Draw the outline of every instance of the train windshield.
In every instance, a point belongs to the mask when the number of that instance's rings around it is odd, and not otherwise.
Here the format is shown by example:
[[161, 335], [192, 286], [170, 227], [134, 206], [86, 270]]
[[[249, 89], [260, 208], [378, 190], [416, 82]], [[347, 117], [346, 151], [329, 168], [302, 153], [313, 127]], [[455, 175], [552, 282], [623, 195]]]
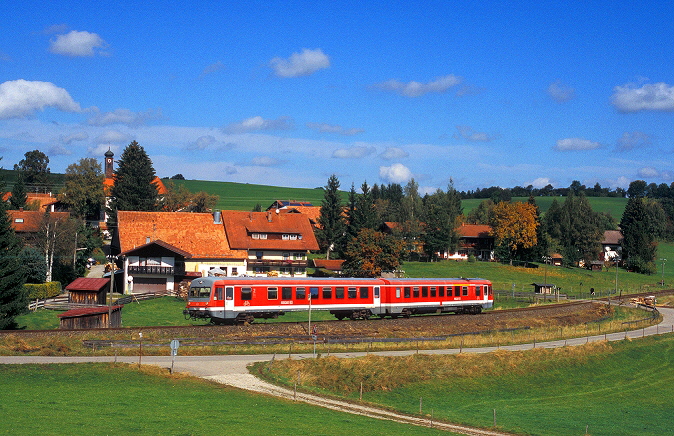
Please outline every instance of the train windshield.
[[194, 298], [208, 298], [210, 297], [211, 289], [210, 287], [198, 287], [194, 286], [196, 287], [191, 287], [190, 290], [189, 297]]

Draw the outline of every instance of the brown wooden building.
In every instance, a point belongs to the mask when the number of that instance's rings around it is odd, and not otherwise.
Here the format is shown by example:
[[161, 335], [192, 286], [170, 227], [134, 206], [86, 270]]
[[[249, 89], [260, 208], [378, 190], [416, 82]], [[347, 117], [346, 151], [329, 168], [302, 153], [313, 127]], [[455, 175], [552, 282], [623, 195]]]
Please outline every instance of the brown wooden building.
[[[60, 319], [60, 329], [85, 329], [104, 328], [108, 327], [109, 308], [105, 306], [98, 306], [96, 307], [73, 309], [57, 315]], [[110, 327], [115, 328], [121, 327], [121, 311], [124, 305], [117, 305], [111, 307], [111, 320]]]
[[106, 305], [106, 295], [109, 290], [110, 282], [110, 278], [88, 278], [80, 277], [75, 280], [65, 288], [68, 292], [68, 302], [71, 303], [97, 305]]

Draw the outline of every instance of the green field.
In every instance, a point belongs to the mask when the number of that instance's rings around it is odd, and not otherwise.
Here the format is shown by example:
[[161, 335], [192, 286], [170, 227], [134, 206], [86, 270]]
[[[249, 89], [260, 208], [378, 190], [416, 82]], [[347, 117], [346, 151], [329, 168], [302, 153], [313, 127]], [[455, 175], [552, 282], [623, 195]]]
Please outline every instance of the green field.
[[[204, 191], [218, 196], [220, 198], [215, 208], [223, 210], [251, 210], [259, 203], [263, 211], [276, 200], [293, 200], [310, 202], [315, 206], [320, 206], [324, 197], [322, 187], [312, 189], [300, 188], [291, 188], [228, 182], [221, 182], [190, 180], [174, 180], [175, 184], [183, 184], [189, 191], [194, 192]], [[345, 200], [347, 194], [343, 192], [343, 197]]]
[[[610, 214], [618, 223], [621, 218], [628, 199], [626, 198], [602, 197], [587, 197], [590, 204], [595, 212]], [[542, 213], [546, 213], [555, 198], [561, 204], [566, 199], [563, 197], [548, 197], [535, 197], [536, 203]], [[462, 204], [464, 215], [466, 215], [480, 204], [485, 199], [463, 199]], [[513, 197], [510, 201], [517, 202], [527, 202], [529, 197]]]
[[139, 434], [204, 435], [208, 434], [241, 435], [277, 434], [284, 435], [314, 434], [337, 435], [362, 433], [375, 434], [437, 434], [437, 431], [343, 413], [299, 403], [253, 394], [190, 377], [167, 375], [164, 369], [144, 368], [139, 371], [134, 366], [106, 364], [72, 364], [68, 365], [0, 365], [0, 388], [3, 398], [0, 408], [0, 432], [5, 434], [24, 435], [47, 434], [88, 434], [92, 435]]
[[288, 382], [300, 371], [303, 388], [358, 401], [361, 381], [364, 386], [363, 401], [418, 415], [421, 402], [422, 415], [482, 427], [492, 426], [495, 412], [498, 428], [510, 432], [541, 435], [584, 435], [587, 429], [589, 435], [656, 435], [671, 434], [672, 416], [671, 400], [674, 396], [674, 334], [632, 341], [593, 344], [550, 350], [541, 349], [522, 352], [500, 352], [483, 355], [428, 356], [418, 355], [396, 358], [371, 357], [356, 359], [323, 358], [300, 361], [280, 361], [271, 370], [273, 379]]

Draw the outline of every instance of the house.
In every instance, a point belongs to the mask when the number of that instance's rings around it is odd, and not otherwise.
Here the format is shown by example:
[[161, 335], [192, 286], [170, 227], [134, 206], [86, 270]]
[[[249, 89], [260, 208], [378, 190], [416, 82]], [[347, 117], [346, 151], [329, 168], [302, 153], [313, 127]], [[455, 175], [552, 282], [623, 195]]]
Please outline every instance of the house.
[[556, 287], [554, 284], [542, 283], [533, 283], [530, 285], [534, 286], [534, 293], [549, 294], [553, 294], [555, 291]]
[[467, 260], [471, 255], [479, 260], [490, 261], [494, 259], [494, 242], [495, 238], [491, 235], [492, 230], [491, 226], [479, 224], [467, 224], [463, 223], [456, 230], [459, 236], [459, 241], [457, 251], [453, 253], [447, 251], [440, 253], [440, 257], [445, 259], [462, 260]]
[[282, 213], [270, 210], [264, 212], [228, 211], [221, 212], [228, 241], [232, 249], [248, 251], [246, 273], [250, 275], [306, 276], [307, 258], [307, 252], [319, 249], [309, 218], [305, 214], [291, 213]]
[[104, 328], [108, 327], [108, 320], [110, 320], [110, 327], [115, 328], [121, 327], [121, 318], [122, 304], [109, 307], [95, 307], [72, 309], [57, 315], [60, 320], [60, 329], [85, 329]]
[[[7, 212], [9, 216], [11, 225], [17, 235], [21, 237], [26, 243], [30, 245], [30, 241], [40, 233], [46, 216], [45, 211], [28, 211], [20, 209], [21, 210], [8, 210]], [[66, 221], [70, 216], [69, 212], [54, 212], [49, 214], [49, 219], [53, 222], [59, 222]]]
[[622, 244], [623, 236], [621, 230], [606, 230], [604, 233], [601, 243], [602, 247], [602, 251], [600, 255], [600, 260], [607, 262], [614, 262], [615, 260], [620, 261], [622, 258]]
[[230, 276], [234, 276], [246, 273], [247, 250], [232, 248], [228, 241], [220, 213], [154, 212], [118, 211], [118, 226], [111, 244], [111, 253], [118, 255], [123, 265], [126, 293], [171, 290], [176, 290], [180, 281], [197, 277], [206, 276], [211, 269], [220, 269]]
[[320, 228], [319, 220], [321, 206], [313, 206], [310, 202], [290, 200], [277, 200], [265, 210], [274, 212], [278, 211], [280, 214], [287, 213], [298, 213], [306, 215], [309, 219], [314, 229]]
[[562, 266], [563, 262], [563, 256], [559, 253], [554, 253], [550, 255], [550, 261], [551, 265], [556, 266]]

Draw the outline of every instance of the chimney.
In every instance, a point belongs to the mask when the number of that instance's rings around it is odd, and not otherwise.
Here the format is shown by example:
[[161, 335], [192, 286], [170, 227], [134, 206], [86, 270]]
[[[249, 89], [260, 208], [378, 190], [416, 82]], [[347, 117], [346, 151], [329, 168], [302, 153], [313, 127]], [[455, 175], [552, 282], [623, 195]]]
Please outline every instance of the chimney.
[[214, 224], [222, 224], [221, 215], [221, 211], [217, 210], [213, 213]]
[[146, 244], [148, 244], [152, 241], [151, 240], [150, 236], [146, 236]]
[[271, 224], [272, 220], [272, 216], [273, 216], [271, 212], [272, 211], [268, 211], [267, 214], [267, 218], [269, 223], [270, 222]]

